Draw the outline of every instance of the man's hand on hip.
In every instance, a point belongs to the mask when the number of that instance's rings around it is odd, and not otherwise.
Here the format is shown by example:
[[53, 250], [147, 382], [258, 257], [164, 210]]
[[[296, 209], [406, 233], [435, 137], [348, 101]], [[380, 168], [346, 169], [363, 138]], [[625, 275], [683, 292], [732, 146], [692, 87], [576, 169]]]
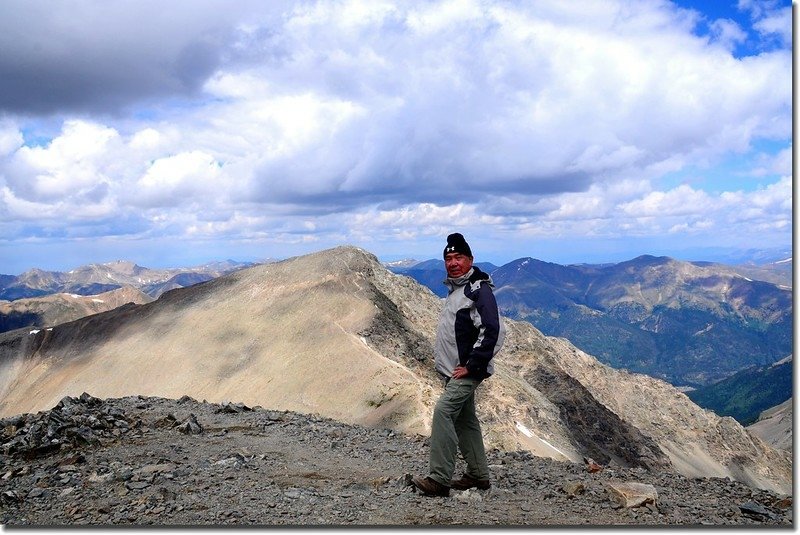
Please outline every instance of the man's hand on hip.
[[469, 374], [469, 372], [466, 367], [462, 366], [457, 366], [459, 367], [454, 368], [452, 375], [453, 380], [454, 379], [459, 379], [465, 377]]

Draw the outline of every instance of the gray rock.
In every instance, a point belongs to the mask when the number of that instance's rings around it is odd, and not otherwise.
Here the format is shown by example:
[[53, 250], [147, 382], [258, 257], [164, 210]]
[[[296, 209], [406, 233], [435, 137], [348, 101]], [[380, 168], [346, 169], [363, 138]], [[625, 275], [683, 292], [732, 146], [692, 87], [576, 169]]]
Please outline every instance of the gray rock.
[[749, 501], [740, 505], [739, 508], [742, 514], [749, 517], [757, 520], [770, 519], [774, 519], [778, 516], [773, 513], [760, 504], [752, 501]]
[[187, 435], [195, 435], [203, 433], [203, 428], [199, 422], [194, 414], [190, 414], [189, 418], [182, 423], [176, 426], [176, 429], [180, 432]]
[[129, 481], [125, 483], [125, 487], [130, 490], [142, 490], [147, 488], [151, 486], [150, 482], [142, 481]]
[[251, 408], [242, 403], [237, 403], [223, 402], [219, 408], [215, 409], [215, 413], [239, 413], [253, 410]]

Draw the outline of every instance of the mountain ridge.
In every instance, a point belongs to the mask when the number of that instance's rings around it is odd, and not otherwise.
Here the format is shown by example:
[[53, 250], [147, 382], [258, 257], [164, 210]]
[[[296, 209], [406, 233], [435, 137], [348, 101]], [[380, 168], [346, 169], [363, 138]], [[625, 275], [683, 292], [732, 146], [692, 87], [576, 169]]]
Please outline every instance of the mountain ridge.
[[[128, 305], [31, 335], [19, 332], [0, 334], [0, 415], [44, 409], [70, 393], [90, 391], [101, 398], [135, 394], [178, 398], [186, 394], [215, 401], [236, 399], [246, 404], [325, 415], [344, 422], [426, 434], [430, 426], [430, 412], [442, 386], [430, 362], [441, 300], [412, 279], [392, 274], [367, 251], [347, 246], [243, 270], [197, 285], [166, 292], [158, 300], [142, 305]], [[699, 476], [731, 477], [755, 486], [785, 491], [791, 485], [790, 457], [769, 447], [729, 418], [721, 418], [697, 406], [664, 381], [611, 369], [563, 339], [545, 337], [530, 324], [505, 319], [508, 335], [493, 377], [486, 381], [478, 403], [488, 446], [504, 449], [526, 449], [539, 456], [580, 463], [585, 455], [597, 455], [599, 461]]]

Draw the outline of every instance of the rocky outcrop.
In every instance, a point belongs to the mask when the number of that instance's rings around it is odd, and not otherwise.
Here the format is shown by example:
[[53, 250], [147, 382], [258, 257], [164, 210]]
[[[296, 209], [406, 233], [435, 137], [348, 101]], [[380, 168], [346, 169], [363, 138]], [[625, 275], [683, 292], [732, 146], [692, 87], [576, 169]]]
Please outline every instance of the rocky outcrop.
[[[50, 408], [63, 397], [88, 392], [103, 398], [137, 395], [177, 398], [186, 395], [215, 402], [233, 401], [275, 409], [317, 414], [346, 423], [424, 435], [429, 432], [432, 408], [443, 386], [432, 367], [432, 345], [441, 300], [411, 279], [390, 273], [370, 254], [354, 247], [339, 248], [244, 270], [198, 285], [169, 292], [147, 305], [129, 305], [32, 335], [0, 335], [0, 416]], [[702, 410], [670, 385], [654, 379], [609, 368], [562, 339], [546, 337], [528, 323], [506, 320], [507, 342], [497, 358], [496, 372], [478, 391], [478, 406], [488, 445], [505, 451], [526, 450], [537, 456], [578, 463], [588, 456], [605, 465], [709, 477], [728, 477], [758, 487], [784, 492], [791, 490], [791, 458], [754, 438], [735, 422]]]

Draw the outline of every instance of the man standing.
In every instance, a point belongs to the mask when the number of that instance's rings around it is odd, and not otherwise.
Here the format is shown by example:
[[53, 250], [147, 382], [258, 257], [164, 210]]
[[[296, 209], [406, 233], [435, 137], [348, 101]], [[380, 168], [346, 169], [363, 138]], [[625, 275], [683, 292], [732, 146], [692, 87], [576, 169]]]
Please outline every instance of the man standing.
[[[482, 433], [475, 409], [475, 390], [482, 380], [490, 376], [494, 371], [492, 359], [502, 346], [505, 334], [492, 290], [493, 286], [490, 276], [474, 266], [471, 249], [460, 233], [449, 234], [443, 254], [447, 273], [445, 284], [450, 288], [439, 321], [434, 351], [436, 369], [444, 378], [445, 388], [434, 409], [430, 442], [430, 475], [426, 477], [413, 477], [412, 482], [423, 494], [433, 496], [449, 496], [450, 488], [461, 490], [472, 488], [487, 489], [491, 487]], [[467, 465], [467, 470], [461, 479], [451, 481], [459, 449]]]

